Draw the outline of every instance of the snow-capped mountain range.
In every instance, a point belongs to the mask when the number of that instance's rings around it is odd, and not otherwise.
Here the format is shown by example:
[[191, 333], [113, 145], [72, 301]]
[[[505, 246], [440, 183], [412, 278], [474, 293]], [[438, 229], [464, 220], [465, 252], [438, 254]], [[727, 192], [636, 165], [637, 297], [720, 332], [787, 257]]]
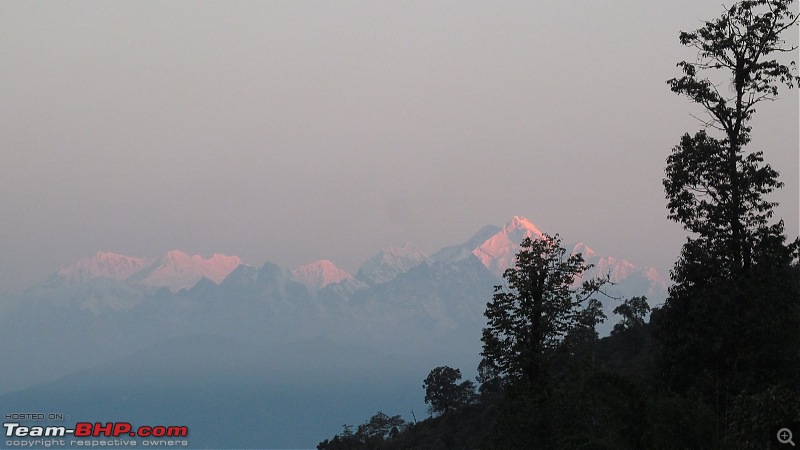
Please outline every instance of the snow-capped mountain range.
[[[362, 264], [353, 277], [326, 259], [289, 270], [268, 262], [260, 268], [245, 264], [236, 256], [216, 255], [207, 258], [174, 250], [158, 257], [132, 257], [104, 251], [61, 269], [45, 283], [30, 288], [20, 295], [0, 301], [0, 340], [12, 342], [32, 329], [48, 331], [45, 338], [21, 341], [5, 367], [14, 367], [0, 378], [0, 392], [47, 380], [56, 365], [63, 374], [107, 361], [110, 356], [141, 350], [144, 346], [180, 336], [199, 334], [224, 336], [256, 344], [277, 344], [320, 338], [343, 344], [367, 347], [386, 352], [413, 355], [437, 353], [479, 355], [486, 303], [491, 299], [494, 286], [503, 284], [500, 274], [512, 264], [522, 238], [542, 236], [540, 231], [527, 218], [515, 217], [503, 227], [486, 226], [462, 244], [447, 247], [429, 256], [410, 244], [384, 249]], [[635, 265], [620, 258], [598, 255], [584, 244], [578, 243], [565, 247], [583, 255], [594, 267], [588, 276], [609, 276], [616, 284], [609, 298], [601, 299], [608, 320], [597, 328], [600, 335], [608, 334], [618, 319], [613, 314], [619, 298], [646, 295], [652, 307], [666, 299], [666, 283], [654, 269]], [[65, 347], [80, 349], [79, 355], [63, 353]]]
[[216, 254], [207, 259], [197, 255], [191, 256], [178, 250], [173, 250], [160, 257], [134, 257], [108, 252], [99, 252], [91, 258], [82, 259], [71, 265], [60, 269], [54, 277], [54, 281], [62, 281], [72, 285], [79, 284], [92, 279], [107, 278], [122, 281], [127, 281], [149, 287], [165, 287], [174, 292], [190, 288], [204, 277], [218, 284], [242, 263], [239, 257]]
[[[527, 218], [515, 217], [502, 227], [487, 225], [465, 242], [428, 255], [411, 244], [384, 249], [362, 264], [353, 277], [326, 259], [289, 270], [268, 262], [259, 267], [245, 264], [237, 256], [215, 255], [205, 257], [174, 250], [157, 257], [132, 257], [104, 251], [61, 269], [46, 282], [29, 288], [23, 294], [0, 298], [0, 341], [13, 343], [13, 351], [6, 352], [0, 385], [0, 395], [64, 377], [81, 380], [92, 367], [106, 367], [121, 357], [138, 368], [166, 370], [161, 379], [167, 376], [183, 389], [188, 378], [173, 371], [176, 358], [196, 363], [188, 373], [202, 375], [202, 391], [215, 379], [230, 393], [229, 364], [238, 347], [288, 349], [301, 342], [331, 342], [349, 349], [346, 354], [329, 355], [324, 364], [307, 352], [287, 353], [286, 363], [303, 369], [299, 373], [330, 382], [337, 388], [384, 364], [368, 357], [373, 353], [402, 355], [410, 361], [433, 361], [426, 368], [402, 377], [421, 381], [434, 362], [462, 368], [479, 367], [486, 303], [492, 298], [494, 286], [504, 284], [500, 274], [512, 264], [523, 237], [539, 237], [542, 233]], [[652, 306], [666, 298], [665, 282], [653, 268], [641, 267], [616, 257], [601, 256], [582, 243], [566, 244], [566, 249], [582, 253], [586, 261], [595, 265], [589, 276], [608, 274], [616, 284], [610, 298], [600, 298], [608, 320], [597, 326], [599, 336], [607, 335], [619, 320], [613, 313], [621, 298], [645, 294]], [[260, 355], [255, 357], [245, 350], [242, 377], [269, 376], [285, 364]], [[152, 347], [177, 340], [188, 344], [144, 362], [138, 355], [150, 355]], [[236, 346], [209, 353], [201, 344], [209, 339], [236, 342]], [[110, 389], [112, 397], [94, 404], [133, 404]], [[370, 375], [369, 379], [390, 391], [397, 390], [385, 377]], [[49, 383], [35, 393], [36, 397], [50, 401], [53, 389]], [[115, 370], [106, 382], [118, 386], [120, 372]], [[153, 372], [144, 371], [130, 378], [147, 381]], [[99, 385], [93, 374], [84, 379], [94, 387]], [[258, 383], [258, 392], [271, 383]], [[266, 361], [264, 365], [253, 365], [253, 361]], [[152, 405], [140, 402], [149, 411]]]
[[[320, 260], [290, 270], [291, 277], [313, 290], [319, 290], [329, 285], [347, 282], [358, 285], [380, 285], [422, 264], [468, 256], [464, 250], [471, 252], [493, 275], [500, 278], [505, 270], [513, 265], [521, 242], [525, 237], [540, 238], [543, 234], [531, 221], [523, 217], [516, 216], [503, 227], [486, 226], [465, 244], [447, 248], [430, 257], [408, 242], [398, 247], [386, 248], [362, 264], [354, 277], [328, 260]], [[72, 285], [99, 278], [107, 278], [152, 288], [167, 288], [174, 292], [190, 288], [204, 278], [219, 284], [237, 267], [243, 264], [239, 257], [215, 254], [206, 259], [198, 255], [191, 256], [178, 250], [173, 250], [160, 257], [133, 257], [104, 251], [63, 268], [54, 275], [54, 279]], [[636, 277], [644, 295], [657, 296], [666, 291], [667, 283], [655, 268], [638, 267], [628, 261], [609, 256], [600, 256], [583, 243], [571, 244], [573, 253], [582, 253], [586, 261], [594, 266], [586, 276], [604, 276], [609, 273], [612, 282], [620, 284]]]

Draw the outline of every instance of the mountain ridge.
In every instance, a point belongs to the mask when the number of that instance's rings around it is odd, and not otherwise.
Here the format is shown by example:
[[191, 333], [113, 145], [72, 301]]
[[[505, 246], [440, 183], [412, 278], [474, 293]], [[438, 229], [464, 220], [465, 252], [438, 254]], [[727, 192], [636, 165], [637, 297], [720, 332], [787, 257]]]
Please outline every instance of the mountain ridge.
[[349, 273], [341, 269], [329, 260], [323, 259], [292, 269], [291, 273], [300, 282], [316, 290], [320, 289], [330, 284], [343, 282], [344, 280], [353, 278]]
[[[53, 363], [67, 370], [106, 360], [109, 355], [137, 350], [144, 344], [190, 333], [216, 334], [256, 342], [282, 342], [324, 337], [347, 345], [357, 344], [401, 354], [418, 354], [434, 351], [479, 354], [486, 302], [491, 299], [494, 287], [504, 283], [494, 272], [504, 268], [498, 261], [517, 252], [516, 234], [536, 234], [530, 222], [518, 217], [502, 227], [486, 227], [461, 245], [447, 247], [429, 257], [410, 244], [382, 250], [362, 267], [361, 276], [327, 282], [324, 277], [303, 280], [299, 273], [266, 261], [261, 268], [240, 263], [220, 281], [189, 271], [198, 280], [190, 287], [142, 285], [169, 258], [175, 266], [197, 268], [190, 263], [196, 258], [173, 251], [168, 258], [143, 260], [106, 252], [88, 264], [99, 271], [77, 271], [82, 277], [92, 273], [104, 275], [81, 282], [77, 276], [35, 286], [3, 303], [4, 314], [0, 316], [0, 339], [12, 340], [34, 329], [55, 333], [52, 339], [22, 340], [23, 348], [7, 357], [8, 371], [0, 382], [0, 392], [50, 378]], [[666, 290], [656, 273], [612, 257], [601, 257], [582, 246], [597, 276], [608, 270], [619, 282], [603, 301], [608, 321], [597, 328], [601, 335], [608, 334], [615, 320], [613, 312], [619, 298], [646, 295], [652, 307], [666, 299]], [[483, 245], [484, 254], [500, 249], [489, 268], [474, 252]], [[80, 350], [68, 355], [61, 350], [65, 344]], [[330, 269], [335, 265], [320, 264], [316, 266]], [[184, 286], [189, 285], [185, 278], [177, 277]], [[49, 355], [31, 359], [26, 355]]]
[[157, 288], [165, 287], [174, 292], [192, 287], [204, 277], [218, 284], [243, 262], [238, 256], [229, 256], [216, 253], [207, 259], [197, 255], [189, 255], [179, 250], [170, 250], [160, 257], [135, 257], [109, 252], [97, 252], [93, 257], [81, 259], [70, 265], [62, 268], [50, 278], [52, 283], [62, 282], [71, 285], [80, 284], [92, 279], [109, 278], [120, 281], [128, 281], [145, 286]]
[[[399, 247], [385, 248], [361, 265], [354, 276], [343, 270], [329, 260], [323, 259], [299, 266], [289, 271], [294, 279], [314, 291], [333, 285], [342, 284], [344, 289], [353, 290], [366, 285], [376, 285], [390, 281], [420, 264], [465, 257], [463, 250], [471, 251], [491, 273], [500, 278], [506, 269], [513, 266], [520, 243], [524, 237], [540, 238], [543, 234], [533, 222], [522, 216], [515, 216], [502, 227], [488, 224], [463, 244], [446, 247], [429, 256], [408, 242]], [[239, 257], [215, 254], [208, 258], [187, 254], [179, 250], [172, 250], [159, 257], [133, 257], [111, 252], [101, 252], [62, 268], [49, 281], [77, 285], [96, 278], [108, 278], [150, 288], [167, 288], [173, 292], [192, 287], [204, 277], [219, 286], [239, 266], [245, 265]], [[608, 256], [600, 256], [582, 242], [570, 245], [573, 253], [582, 253], [586, 262], [595, 265], [587, 275], [610, 274], [612, 282], [621, 282], [634, 273], [654, 284], [645, 290], [656, 296], [658, 290], [666, 290], [667, 282], [655, 268], [637, 266], [624, 259]]]

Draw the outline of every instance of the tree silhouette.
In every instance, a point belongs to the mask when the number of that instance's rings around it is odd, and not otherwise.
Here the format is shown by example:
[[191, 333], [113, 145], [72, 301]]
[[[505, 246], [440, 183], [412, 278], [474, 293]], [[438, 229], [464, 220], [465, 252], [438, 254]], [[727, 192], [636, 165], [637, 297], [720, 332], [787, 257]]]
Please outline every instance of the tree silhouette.
[[650, 308], [647, 302], [647, 298], [643, 296], [628, 299], [614, 309], [613, 313], [622, 316], [622, 320], [614, 326], [611, 334], [617, 334], [627, 329], [644, 326], [645, 322], [645, 316], [650, 312]]
[[546, 234], [540, 239], [525, 238], [517, 255], [515, 267], [507, 269], [503, 275], [508, 287], [496, 286], [494, 295], [485, 312], [489, 324], [483, 331], [483, 347], [482, 356], [492, 370], [502, 376], [531, 385], [543, 383], [547, 370], [548, 361], [569, 335], [579, 335], [589, 327], [593, 328], [601, 318], [597, 300], [592, 298], [608, 280], [597, 279], [584, 281], [580, 288], [573, 287], [575, 281], [591, 266], [584, 263], [581, 254], [568, 255], [558, 235], [552, 237]]
[[475, 386], [473, 382], [468, 380], [461, 383], [457, 383], [462, 377], [460, 370], [445, 366], [433, 368], [422, 384], [425, 390], [425, 403], [430, 403], [429, 410], [432, 413], [445, 413], [457, 408], [462, 407], [472, 402], [475, 397]]
[[690, 234], [672, 271], [673, 285], [663, 309], [653, 316], [654, 337], [659, 349], [658, 363], [670, 386], [681, 394], [697, 393], [716, 410], [718, 438], [724, 438], [733, 401], [746, 390], [757, 392], [782, 383], [796, 383], [800, 359], [800, 297], [789, 276], [792, 261], [797, 257], [798, 241], [787, 244], [782, 221], [772, 222], [775, 204], [765, 197], [782, 186], [777, 172], [764, 162], [763, 151], [745, 152], [752, 131], [750, 122], [759, 103], [776, 99], [780, 86], [794, 87], [799, 79], [793, 74], [794, 62], [785, 64], [772, 57], [790, 50], [779, 35], [798, 23], [789, 0], [742, 0], [698, 30], [680, 33], [680, 43], [698, 49], [698, 60], [678, 63], [684, 75], [667, 81], [673, 92], [687, 96], [707, 113], [701, 132], [683, 136], [668, 158], [664, 183], [670, 219], [682, 224]]

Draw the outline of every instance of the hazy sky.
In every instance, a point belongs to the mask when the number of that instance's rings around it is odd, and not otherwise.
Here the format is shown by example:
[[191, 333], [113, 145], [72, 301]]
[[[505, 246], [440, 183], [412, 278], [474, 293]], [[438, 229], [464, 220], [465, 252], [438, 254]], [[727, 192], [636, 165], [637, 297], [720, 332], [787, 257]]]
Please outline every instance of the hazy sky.
[[[671, 93], [664, 81], [679, 74], [676, 62], [696, 56], [677, 42], [679, 30], [694, 30], [723, 11], [720, 1], [560, 1], [480, 2], [419, 1], [255, 2], [3, 2], [0, 26], [0, 289], [17, 290], [42, 280], [62, 266], [101, 250], [148, 257], [176, 249], [208, 256], [213, 253], [233, 254], [256, 266], [268, 260], [288, 268], [325, 258], [351, 272], [381, 248], [411, 242], [427, 253], [464, 241], [485, 224], [503, 225], [515, 215], [527, 216], [542, 230], [585, 242], [599, 252], [668, 271], [686, 237], [680, 225], [667, 220], [662, 184], [666, 157], [681, 135], [701, 128], [689, 114], [701, 112], [686, 99]], [[780, 101], [759, 107], [752, 143], [780, 173], [787, 187], [775, 196], [791, 237], [798, 236], [798, 92], [783, 90]], [[785, 37], [796, 43], [797, 32]]]

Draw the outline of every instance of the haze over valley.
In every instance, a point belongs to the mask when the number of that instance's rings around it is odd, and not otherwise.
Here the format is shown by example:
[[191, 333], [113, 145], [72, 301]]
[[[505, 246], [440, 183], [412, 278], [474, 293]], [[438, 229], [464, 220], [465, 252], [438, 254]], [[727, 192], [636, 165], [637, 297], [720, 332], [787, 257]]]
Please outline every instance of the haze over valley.
[[[76, 408], [93, 416], [111, 412], [106, 408], [120, 399], [77, 396], [93, 383], [135, 386], [144, 381], [166, 389], [176, 383], [190, 391], [196, 377], [199, 389], [207, 394], [217, 383], [240, 386], [229, 395], [247, 398], [248, 413], [283, 417], [269, 425], [274, 440], [269, 445], [311, 446], [319, 436], [303, 441], [295, 431], [302, 425], [323, 435], [336, 432], [343, 417], [355, 421], [382, 408], [406, 415], [425, 411], [420, 381], [433, 366], [448, 362], [474, 374], [479, 358], [485, 306], [525, 237], [540, 238], [541, 232], [529, 219], [515, 217], [503, 226], [486, 226], [461, 245], [448, 246], [429, 256], [410, 243], [384, 249], [363, 263], [354, 276], [338, 268], [330, 261], [316, 261], [290, 270], [268, 262], [260, 267], [243, 264], [238, 257], [217, 254], [206, 258], [173, 250], [160, 257], [132, 257], [104, 251], [63, 268], [45, 281], [6, 301], [0, 327], [0, 338], [11, 340], [27, 334], [28, 338], [19, 340], [18, 351], [6, 356], [7, 366], [0, 390], [6, 394], [0, 398], [1, 403], [52, 408], [56, 405], [77, 414]], [[611, 297], [646, 295], [654, 305], [666, 298], [666, 283], [654, 268], [638, 267], [619, 257], [597, 255], [582, 242], [568, 245], [595, 266], [587, 276], [607, 276], [616, 284], [607, 291]], [[159, 414], [182, 414], [184, 401], [170, 394], [158, 402]], [[289, 413], [281, 409], [290, 403], [328, 412], [323, 416]], [[609, 321], [600, 330], [607, 334], [615, 320], [611, 311], [621, 300], [604, 298]], [[208, 394], [205, 411], [223, 409], [229, 400]], [[148, 405], [136, 403], [124, 410], [126, 416], [146, 416]], [[113, 396], [154, 398], [159, 390], [146, 393], [125, 390]], [[185, 416], [198, 428], [212, 419], [205, 416]], [[61, 403], [44, 393], [62, 386]], [[247, 391], [255, 383], [263, 389], [255, 401]], [[330, 388], [319, 405], [307, 391], [319, 393]], [[335, 396], [357, 392], [361, 402]], [[244, 410], [225, 419], [235, 421]], [[200, 389], [201, 379], [211, 384]], [[271, 394], [283, 401], [267, 400]]]

